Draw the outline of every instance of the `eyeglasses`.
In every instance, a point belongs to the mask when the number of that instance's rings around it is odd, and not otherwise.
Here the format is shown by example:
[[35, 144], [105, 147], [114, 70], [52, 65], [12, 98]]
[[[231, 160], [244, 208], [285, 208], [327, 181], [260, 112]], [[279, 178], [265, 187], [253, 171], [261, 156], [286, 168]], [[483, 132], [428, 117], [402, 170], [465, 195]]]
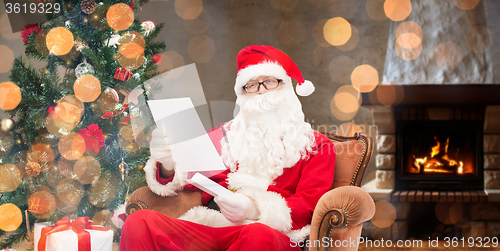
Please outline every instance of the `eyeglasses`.
[[260, 85], [262, 85], [268, 90], [276, 89], [283, 80], [279, 79], [269, 78], [271, 79], [267, 79], [262, 82], [254, 81], [256, 82], [250, 82], [246, 84], [243, 88], [247, 93], [254, 93], [259, 91], [260, 87]]

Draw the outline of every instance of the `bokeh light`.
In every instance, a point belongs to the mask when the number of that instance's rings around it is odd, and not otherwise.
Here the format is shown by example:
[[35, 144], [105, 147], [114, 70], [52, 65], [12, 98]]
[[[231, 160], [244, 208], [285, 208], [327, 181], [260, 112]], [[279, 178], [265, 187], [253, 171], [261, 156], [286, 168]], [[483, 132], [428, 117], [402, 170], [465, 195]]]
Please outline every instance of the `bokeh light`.
[[475, 25], [477, 26], [470, 27], [465, 36], [465, 40], [467, 48], [475, 53], [483, 53], [487, 51], [491, 46], [493, 41], [492, 36], [492, 34], [488, 28], [484, 26], [480, 25]]
[[57, 105], [54, 110], [55, 114], [64, 121], [70, 123], [75, 123], [79, 122], [84, 113], [84, 106], [83, 102], [78, 99], [75, 95], [68, 95], [59, 100]]
[[14, 165], [12, 164], [6, 164], [4, 165], [0, 165], [0, 192], [4, 193], [5, 192], [11, 192], [17, 189], [20, 184], [22, 179], [22, 175], [20, 170]]
[[110, 205], [114, 198], [116, 193], [115, 187], [117, 186], [117, 182], [115, 178], [108, 175], [104, 175], [96, 181], [92, 183], [88, 190], [89, 196], [89, 200], [91, 204], [97, 207], [106, 207]]
[[453, 0], [453, 2], [456, 6], [462, 10], [469, 10], [473, 9], [477, 6], [480, 1], [481, 0]]
[[122, 127], [119, 129], [118, 142], [120, 146], [124, 151], [129, 152], [134, 152], [140, 149], [143, 145], [145, 141], [143, 132], [138, 135], [134, 135], [134, 128], [130, 125], [126, 125]]
[[395, 37], [397, 38], [404, 34], [411, 33], [415, 35], [422, 40], [423, 38], [423, 32], [421, 26], [416, 23], [412, 21], [407, 21], [398, 25], [398, 26], [395, 32]]
[[8, 232], [13, 231], [19, 228], [19, 227], [23, 221], [22, 213], [20, 209], [14, 204], [10, 203], [8, 203], [0, 205], [0, 230]]
[[75, 174], [78, 180], [79, 181], [83, 184], [89, 184], [97, 180], [101, 174], [101, 167], [99, 161], [98, 161], [93, 157], [89, 156], [85, 156], [78, 159], [73, 168]]
[[394, 206], [390, 203], [384, 200], [383, 200], [375, 202], [375, 204], [376, 208], [375, 213], [372, 219], [371, 220], [372, 224], [380, 228], [385, 228], [389, 227], [393, 224], [396, 219], [396, 210]]
[[320, 46], [323, 47], [327, 47], [331, 46], [331, 44], [327, 42], [324, 36], [323, 32], [323, 28], [326, 23], [329, 20], [327, 19], [321, 19], [323, 20], [319, 20], [314, 26], [312, 30], [312, 33], [314, 41]]
[[190, 40], [187, 47], [188, 53], [192, 60], [193, 59], [195, 62], [200, 63], [204, 63], [210, 61], [210, 60], [215, 54], [215, 44], [213, 40], [209, 37], [205, 35], [197, 35]]
[[11, 110], [16, 108], [20, 102], [22, 98], [20, 89], [15, 83], [11, 82], [4, 82], [0, 84], [0, 109], [7, 110]]
[[4, 45], [0, 45], [0, 55], [2, 55], [2, 57], [0, 57], [0, 73], [5, 73], [9, 71], [12, 67], [14, 58], [14, 54], [12, 50], [8, 47]]
[[359, 92], [351, 85], [344, 85], [339, 88], [336, 92], [330, 103], [330, 107], [332, 114], [338, 119], [342, 121], [351, 120], [356, 114], [361, 104], [361, 96]]
[[411, 1], [409, 0], [386, 0], [384, 3], [384, 11], [386, 16], [393, 21], [401, 21], [406, 19], [410, 14], [412, 10]]
[[363, 131], [361, 127], [360, 127], [354, 123], [350, 122], [346, 123], [345, 123], [339, 126], [336, 132], [337, 135], [343, 136], [350, 137], [354, 136], [356, 132], [361, 132]]
[[356, 27], [351, 25], [351, 36], [348, 41], [344, 44], [339, 46], [336, 46], [336, 48], [342, 51], [350, 51], [354, 49], [358, 44], [360, 39], [358, 30]]
[[119, 53], [128, 58], [136, 58], [142, 55], [143, 57], [144, 53], [145, 45], [145, 40], [143, 36], [139, 33], [135, 31], [129, 31], [124, 33], [123, 33], [118, 41], [119, 45], [120, 43], [119, 49]]
[[352, 18], [357, 11], [358, 9], [358, 3], [357, 1], [347, 0], [331, 0], [329, 6], [329, 10], [333, 17], [341, 17], [347, 19]]
[[369, 17], [376, 21], [381, 21], [387, 19], [387, 17], [385, 14], [384, 10], [384, 6], [385, 0], [367, 0], [365, 6], [366, 11]]
[[293, 10], [296, 6], [298, 2], [298, 0], [270, 0], [271, 5], [275, 10], [282, 11], [289, 11]]
[[[404, 60], [409, 61], [416, 59], [421, 54], [422, 50], [422, 43], [418, 43], [418, 45], [414, 48], [406, 48], [400, 45], [403, 44], [409, 47], [412, 46], [412, 43], [408, 43], [403, 39], [402, 38], [400, 42], [396, 41], [395, 44], [395, 50], [397, 54], [400, 58]], [[408, 36], [409, 38], [413, 38], [417, 39], [419, 37], [415, 35], [416, 36]], [[408, 34], [414, 34], [412, 33], [405, 33]]]
[[185, 29], [192, 34], [201, 34], [205, 32], [209, 28], [211, 21], [211, 19], [209, 13], [204, 9], [197, 18], [189, 20], [190, 19], [183, 19], [183, 24]]
[[59, 141], [58, 146], [60, 154], [66, 159], [69, 160], [76, 160], [80, 158], [84, 153], [86, 149], [86, 146], [85, 139], [77, 133], [71, 133], [67, 135], [63, 135]]
[[73, 47], [74, 43], [74, 38], [72, 33], [67, 28], [63, 27], [57, 27], [50, 30], [46, 37], [46, 44], [49, 51], [55, 55], [64, 55], [70, 52]]
[[7, 13], [4, 14], [0, 16], [0, 34], [5, 38], [9, 40], [12, 40], [21, 38], [21, 33], [19, 32], [13, 33], [12, 30], [11, 26]]
[[413, 33], [404, 33], [397, 37], [396, 42], [397, 44], [405, 49], [413, 49], [419, 46], [421, 43], [422, 42], [420, 37]]
[[323, 33], [326, 41], [335, 46], [339, 46], [344, 44], [350, 39], [351, 35], [351, 26], [348, 21], [341, 17], [336, 17], [328, 20], [325, 24], [323, 28]]
[[144, 55], [144, 48], [139, 45], [136, 43], [128, 43], [126, 44], [120, 45], [119, 49], [119, 53], [128, 58], [135, 58], [139, 56]]
[[110, 7], [107, 11], [106, 16], [108, 25], [112, 28], [119, 31], [125, 30], [129, 28], [132, 24], [134, 20], [134, 14], [132, 8], [126, 4], [122, 3], [117, 3]]
[[76, 97], [83, 102], [91, 102], [95, 100], [100, 95], [101, 91], [101, 85], [99, 79], [98, 79], [94, 76], [90, 74], [85, 74], [85, 75], [78, 77], [73, 86], [74, 92]]
[[191, 20], [197, 18], [201, 13], [203, 9], [203, 5], [202, 0], [175, 0], [174, 4], [177, 15], [183, 19]]
[[377, 86], [379, 81], [379, 77], [378, 73], [376, 69], [370, 65], [365, 64], [359, 66], [354, 69], [351, 75], [351, 81], [354, 88], [360, 92], [364, 93], [369, 92], [370, 92]]
[[[161, 73], [177, 68], [178, 68], [185, 65], [185, 62], [184, 57], [177, 52], [175, 51], [168, 51], [163, 53], [162, 54], [162, 60], [158, 66], [158, 71]], [[172, 75], [171, 74], [172, 78], [173, 78], [177, 77]], [[179, 71], [179, 75], [180, 75], [182, 71]]]
[[133, 70], [137, 69], [145, 62], [145, 58], [144, 55], [139, 55], [138, 57], [134, 58], [128, 58], [124, 56], [120, 53], [117, 54], [117, 59], [120, 65], [121, 66], [126, 69], [129, 70]]
[[70, 205], [75, 205], [79, 204], [85, 192], [84, 186], [78, 181], [73, 179], [66, 178], [62, 180], [61, 180], [58, 185], [56, 189], [58, 199], [59, 199], [63, 202]]
[[34, 162], [39, 164], [41, 168], [41, 171], [48, 171], [53, 165], [55, 157], [55, 154], [50, 145], [46, 144], [34, 144], [31, 148], [27, 153], [27, 158], [28, 162]]
[[45, 190], [41, 190], [36, 192], [35, 192], [30, 196], [28, 201], [29, 205], [30, 211], [34, 216], [40, 219], [45, 219], [49, 217], [55, 212], [56, 206], [55, 199], [51, 192]]
[[462, 203], [458, 202], [455, 202], [450, 208], [449, 214], [450, 216], [450, 221], [454, 224], [456, 224], [460, 222], [463, 216], [463, 210]]
[[350, 58], [346, 56], [340, 56], [338, 57], [333, 59], [330, 63], [328, 69], [330, 76], [334, 83], [343, 84], [345, 84], [350, 83], [351, 79], [351, 75], [356, 66], [355, 67], [355, 62]]
[[402, 86], [398, 85], [379, 85], [373, 92], [369, 93], [369, 95], [370, 103], [375, 104], [379, 103], [387, 107], [395, 106], [401, 102], [404, 96], [404, 90]]
[[282, 43], [287, 46], [295, 46], [300, 44], [304, 39], [306, 35], [305, 27], [304, 25], [300, 20], [296, 19], [288, 19], [282, 21], [278, 28], [278, 37], [281, 43]]
[[435, 209], [435, 213], [438, 220], [445, 224], [453, 224], [453, 223], [450, 218], [451, 217], [450, 212], [451, 206], [452, 208], [453, 203], [444, 202], [440, 202], [436, 204]]
[[103, 91], [99, 97], [98, 102], [98, 106], [99, 104], [100, 112], [97, 114], [104, 114], [108, 112], [116, 113], [119, 109], [119, 106], [118, 106], [120, 102], [118, 93], [113, 89], [111, 88], [107, 88], [107, 89]]
[[436, 62], [441, 68], [448, 69], [452, 69], [458, 66], [462, 61], [462, 51], [460, 47], [456, 43], [449, 41], [442, 43], [437, 46], [434, 52], [434, 57], [436, 61]]

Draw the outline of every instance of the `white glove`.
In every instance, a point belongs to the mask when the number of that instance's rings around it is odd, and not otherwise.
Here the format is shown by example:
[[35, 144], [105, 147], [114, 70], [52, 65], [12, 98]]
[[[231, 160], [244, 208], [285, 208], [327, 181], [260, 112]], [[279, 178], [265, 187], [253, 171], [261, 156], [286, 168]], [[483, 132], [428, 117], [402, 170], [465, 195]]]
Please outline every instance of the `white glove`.
[[167, 170], [173, 170], [175, 166], [175, 163], [172, 157], [171, 148], [167, 141], [167, 137], [161, 129], [157, 128], [152, 131], [152, 137], [150, 143], [150, 148], [151, 158], [162, 164], [163, 168]]
[[241, 222], [242, 220], [249, 219], [255, 220], [258, 216], [257, 210], [255, 205], [252, 200], [248, 197], [242, 194], [234, 193], [234, 195], [230, 196], [219, 195], [214, 198], [214, 201], [218, 204], [222, 214], [230, 221], [234, 223]]

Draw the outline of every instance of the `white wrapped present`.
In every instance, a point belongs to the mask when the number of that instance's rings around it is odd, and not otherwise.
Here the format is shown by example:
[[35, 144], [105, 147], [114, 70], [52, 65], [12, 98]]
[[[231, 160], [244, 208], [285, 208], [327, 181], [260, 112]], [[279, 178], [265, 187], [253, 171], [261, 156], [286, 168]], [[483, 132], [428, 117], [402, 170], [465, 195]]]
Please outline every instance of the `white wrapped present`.
[[106, 228], [89, 221], [87, 216], [79, 218], [74, 221], [70, 221], [66, 216], [54, 224], [55, 226], [49, 223], [35, 223], [34, 238], [35, 242], [34, 249], [36, 251], [111, 251], [113, 242], [113, 232], [110, 228]]

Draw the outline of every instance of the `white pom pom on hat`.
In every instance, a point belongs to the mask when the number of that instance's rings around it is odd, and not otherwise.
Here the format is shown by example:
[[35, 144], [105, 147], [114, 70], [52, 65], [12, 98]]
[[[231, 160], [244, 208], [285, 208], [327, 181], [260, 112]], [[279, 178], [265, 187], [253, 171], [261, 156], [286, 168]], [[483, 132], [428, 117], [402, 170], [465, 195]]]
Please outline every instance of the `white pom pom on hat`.
[[315, 88], [311, 81], [305, 80], [304, 79], [300, 70], [290, 57], [283, 52], [271, 46], [265, 45], [252, 45], [244, 48], [237, 54], [237, 64], [238, 74], [235, 86], [235, 91], [237, 95], [241, 95], [243, 91], [242, 87], [251, 79], [261, 76], [271, 76], [279, 78], [283, 78], [287, 77], [294, 78], [297, 82], [296, 93], [301, 96], [308, 96], [314, 92]]

